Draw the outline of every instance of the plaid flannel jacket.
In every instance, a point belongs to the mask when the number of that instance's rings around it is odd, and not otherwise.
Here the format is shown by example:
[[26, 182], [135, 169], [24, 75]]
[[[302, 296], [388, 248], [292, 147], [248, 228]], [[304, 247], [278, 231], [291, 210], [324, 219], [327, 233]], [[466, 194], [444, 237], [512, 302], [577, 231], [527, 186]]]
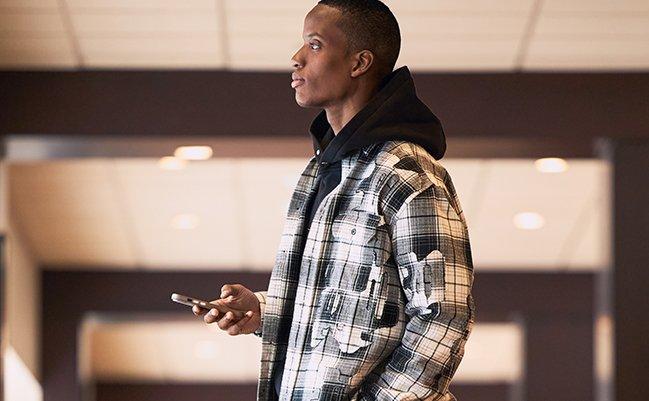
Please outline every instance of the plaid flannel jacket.
[[466, 221], [450, 176], [442, 166], [419, 145], [403, 141], [389, 141], [368, 146], [342, 159], [340, 184], [324, 198], [315, 215], [302, 250], [301, 241], [306, 201], [315, 193], [318, 164], [314, 156], [301, 175], [291, 199], [268, 290], [256, 292], [262, 307], [262, 325], [254, 334], [262, 340], [261, 366], [257, 392], [258, 401], [277, 400], [272, 378], [279, 362], [285, 361], [280, 400], [379, 400], [456, 400], [449, 390], [450, 382], [464, 354], [464, 346], [472, 329], [475, 315], [472, 295], [473, 269]]

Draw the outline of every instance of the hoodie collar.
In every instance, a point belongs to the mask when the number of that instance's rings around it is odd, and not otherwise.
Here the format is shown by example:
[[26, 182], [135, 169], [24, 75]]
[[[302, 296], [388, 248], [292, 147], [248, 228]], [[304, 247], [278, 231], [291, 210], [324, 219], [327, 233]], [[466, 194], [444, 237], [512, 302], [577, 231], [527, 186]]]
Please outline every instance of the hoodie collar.
[[349, 153], [371, 144], [393, 140], [400, 140], [416, 143], [422, 146], [436, 159], [443, 157], [446, 149], [445, 136], [440, 121], [426, 105], [417, 97], [413, 79], [407, 66], [403, 66], [389, 74], [381, 81], [377, 92], [363, 108], [335, 136], [326, 117], [326, 111], [322, 110], [311, 123], [309, 131], [313, 141], [314, 153], [318, 162], [334, 163], [342, 159]]

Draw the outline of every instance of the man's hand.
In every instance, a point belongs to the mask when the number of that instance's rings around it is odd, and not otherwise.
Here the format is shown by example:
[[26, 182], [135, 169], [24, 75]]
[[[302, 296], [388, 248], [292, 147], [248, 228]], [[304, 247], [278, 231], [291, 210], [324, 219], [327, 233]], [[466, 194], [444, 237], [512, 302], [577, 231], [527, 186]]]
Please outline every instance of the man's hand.
[[252, 333], [259, 328], [261, 321], [261, 313], [259, 300], [252, 291], [239, 284], [226, 284], [221, 289], [221, 298], [210, 302], [218, 305], [222, 305], [232, 310], [220, 316], [218, 309], [212, 309], [208, 312], [204, 309], [200, 308], [196, 305], [192, 307], [193, 313], [198, 316], [205, 315], [204, 318], [205, 323], [210, 324], [217, 321], [219, 328], [225, 331], [230, 335], [247, 334]]

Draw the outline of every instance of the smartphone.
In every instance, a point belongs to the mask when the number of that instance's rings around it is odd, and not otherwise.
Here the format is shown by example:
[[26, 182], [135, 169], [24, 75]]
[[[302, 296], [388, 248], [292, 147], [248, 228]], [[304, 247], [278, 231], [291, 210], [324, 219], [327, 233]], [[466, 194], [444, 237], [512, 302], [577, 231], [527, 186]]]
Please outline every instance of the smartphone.
[[216, 309], [223, 314], [231, 310], [235, 315], [235, 317], [240, 318], [244, 315], [242, 312], [236, 311], [227, 307], [214, 304], [200, 299], [195, 297], [192, 297], [176, 293], [172, 293], [171, 297], [172, 301], [185, 305], [193, 307], [195, 305], [205, 310]]

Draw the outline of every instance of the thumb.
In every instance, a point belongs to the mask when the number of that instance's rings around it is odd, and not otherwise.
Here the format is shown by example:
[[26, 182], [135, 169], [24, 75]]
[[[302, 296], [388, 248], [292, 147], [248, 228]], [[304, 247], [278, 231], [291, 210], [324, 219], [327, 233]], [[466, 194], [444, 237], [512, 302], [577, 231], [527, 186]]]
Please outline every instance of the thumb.
[[221, 291], [221, 298], [225, 298], [231, 295], [236, 297], [237, 291], [237, 286], [232, 284], [226, 284], [222, 286]]

